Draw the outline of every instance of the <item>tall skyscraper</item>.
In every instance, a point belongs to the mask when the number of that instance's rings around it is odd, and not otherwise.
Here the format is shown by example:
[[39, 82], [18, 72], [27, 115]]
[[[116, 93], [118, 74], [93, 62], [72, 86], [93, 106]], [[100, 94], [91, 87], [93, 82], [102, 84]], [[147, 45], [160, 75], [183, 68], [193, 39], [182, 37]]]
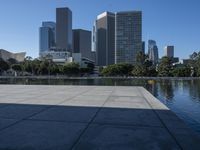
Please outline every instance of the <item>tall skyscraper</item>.
[[149, 40], [148, 43], [148, 52], [149, 60], [151, 60], [154, 65], [158, 63], [159, 56], [158, 53], [158, 48], [156, 44], [156, 41], [152, 40]]
[[96, 50], [96, 64], [99, 66], [105, 66], [110, 65], [116, 63], [114, 62], [115, 56], [115, 14], [110, 12], [104, 12], [98, 16], [94, 26], [93, 33], [93, 44], [94, 48], [92, 48]]
[[85, 57], [89, 59], [91, 58], [91, 40], [92, 42], [91, 37], [91, 31], [84, 30], [80, 29], [74, 29], [73, 32], [73, 53], [81, 53], [81, 56], [84, 57]]
[[150, 52], [153, 46], [156, 46], [156, 41], [154, 40], [148, 40], [148, 55], [150, 55]]
[[139, 51], [142, 51], [142, 12], [140, 11], [128, 11], [126, 12], [118, 12], [116, 13], [115, 26], [116, 27], [115, 32], [115, 63], [128, 63], [132, 64], [136, 63], [136, 58]]
[[55, 47], [55, 31], [56, 23], [54, 22], [43, 22], [42, 25], [43, 26], [39, 28], [39, 55], [41, 55], [41, 53], [49, 51], [52, 47]]
[[53, 39], [54, 37], [54, 41], [55, 43], [56, 29], [56, 23], [51, 21], [44, 21], [46, 22], [42, 22], [42, 26], [44, 27], [48, 27], [51, 28], [54, 35], [54, 36]]
[[56, 11], [56, 45], [57, 49], [64, 50], [71, 52], [72, 50], [72, 13], [70, 9], [68, 8], [57, 8]]
[[165, 56], [169, 57], [170, 58], [174, 58], [174, 46], [167, 46], [164, 48], [165, 52]]
[[142, 44], [142, 51], [144, 55], [145, 53], [145, 41], [143, 41]]

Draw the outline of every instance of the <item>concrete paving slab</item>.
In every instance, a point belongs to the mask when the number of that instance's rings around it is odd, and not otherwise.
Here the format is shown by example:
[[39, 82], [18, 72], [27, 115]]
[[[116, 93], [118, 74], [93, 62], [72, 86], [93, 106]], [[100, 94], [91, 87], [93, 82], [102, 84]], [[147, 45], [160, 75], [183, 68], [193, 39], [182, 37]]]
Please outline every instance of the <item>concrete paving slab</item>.
[[37, 121], [32, 121], [28, 120], [30, 121], [22, 121], [22, 122], [4, 130], [0, 132], [0, 149], [9, 150], [68, 150], [76, 141], [85, 127], [86, 126], [85, 124], [75, 123], [68, 123]]
[[69, 107], [63, 106], [56, 106], [58, 107], [53, 107], [34, 116], [28, 119], [46, 120], [53, 121], [58, 121], [75, 122], [82, 122], [89, 123], [95, 115], [99, 108], [91, 107], [92, 108], [86, 107], [81, 107], [67, 106]]
[[0, 130], [9, 126], [13, 124], [19, 120], [15, 119], [6, 119], [0, 118]]
[[85, 133], [75, 147], [74, 150], [127, 150], [134, 150], [132, 149], [141, 150], [151, 150], [149, 149], [156, 150], [178, 150], [180, 149], [176, 143], [171, 139], [171, 137], [167, 131], [163, 128], [150, 128], [138, 127], [122, 126], [100, 125], [91, 125], [89, 129]]
[[4, 103], [0, 103], [0, 108], [7, 106], [8, 105]]
[[158, 99], [157, 99], [149, 92], [142, 87], [138, 87], [138, 90], [146, 100], [151, 107], [152, 109], [159, 110], [168, 110], [170, 109], [166, 107], [168, 106], [166, 106], [160, 102], [159, 101]]
[[91, 107], [102, 107], [104, 105], [105, 101], [99, 100], [94, 100], [96, 101], [90, 100], [71, 100], [64, 102], [58, 105], [65, 106], [76, 106]]
[[87, 95], [79, 95], [81, 96], [77, 96], [71, 99], [72, 101], [76, 100], [74, 101], [78, 100], [83, 101], [88, 101], [86, 100], [91, 101], [106, 101], [107, 100], [109, 96], [101, 95], [101, 96]]
[[112, 149], [116, 150], [143, 149], [200, 149], [199, 141], [200, 137], [192, 132], [182, 121], [163, 104], [142, 87], [104, 86], [76, 86], [22, 85], [0, 85], [0, 149], [19, 150], [27, 149], [34, 150], [69, 149], [87, 150], [94, 149]]
[[163, 126], [159, 119], [154, 112], [150, 109], [147, 110], [143, 109], [134, 109], [116, 108], [104, 108], [100, 110], [100, 111], [97, 115], [94, 120], [94, 123], [110, 124], [119, 125], [125, 125], [144, 126], [154, 126], [163, 127]]
[[125, 86], [121, 86], [119, 87], [114, 90], [113, 91], [112, 95], [115, 96], [140, 96], [138, 97], [143, 96], [138, 90], [138, 88], [133, 86], [131, 87], [130, 85], [129, 87]]
[[182, 148], [182, 149], [187, 150], [199, 150], [200, 148], [200, 140], [198, 135], [190, 129], [188, 127], [186, 128], [181, 128], [173, 127], [175, 128], [170, 128], [170, 131], [176, 139]]
[[130, 91], [126, 90], [123, 91], [119, 89], [117, 90], [116, 90], [111, 94], [114, 96], [141, 96], [141, 93], [137, 92], [138, 91], [133, 89], [132, 91], [130, 90], [128, 90]]
[[188, 127], [177, 115], [170, 111], [156, 110], [155, 110], [159, 117], [163, 122], [168, 129], [170, 130], [172, 128], [180, 128], [185, 129], [183, 128], [188, 128]]
[[134, 102], [116, 102], [108, 101], [102, 106], [106, 107], [111, 108], [109, 107], [114, 108], [130, 108], [135, 109], [133, 108], [138, 109], [151, 109], [151, 108], [147, 103], [142, 101], [143, 102], [132, 103]]
[[24, 101], [26, 99], [20, 99], [22, 98], [18, 99], [13, 98], [15, 97], [11, 98], [7, 98], [5, 97], [1, 99], [0, 98], [0, 103], [3, 104], [7, 103], [8, 104], [17, 103], [21, 101]]
[[108, 100], [108, 101], [113, 102], [122, 102], [135, 103], [139, 103], [143, 102], [146, 103], [146, 99], [142, 97], [138, 96], [110, 96]]
[[32, 115], [41, 111], [45, 109], [46, 109], [47, 106], [43, 106], [35, 105], [34, 106], [28, 105], [10, 104], [12, 105], [7, 105], [6, 107], [0, 108], [0, 118], [15, 119], [22, 119]]
[[109, 96], [111, 93], [111, 91], [90, 91], [83, 94], [85, 96], [89, 95], [96, 96]]

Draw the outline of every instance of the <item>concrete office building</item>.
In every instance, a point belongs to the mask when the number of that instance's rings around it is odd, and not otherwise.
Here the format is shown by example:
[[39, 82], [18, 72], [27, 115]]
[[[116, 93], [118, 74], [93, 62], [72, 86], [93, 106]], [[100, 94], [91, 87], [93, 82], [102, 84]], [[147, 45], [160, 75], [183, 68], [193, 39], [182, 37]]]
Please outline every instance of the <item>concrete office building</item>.
[[70, 9], [68, 8], [57, 8], [56, 11], [56, 45], [57, 49], [60, 49], [65, 50], [71, 52], [72, 50], [72, 13]]
[[81, 53], [81, 56], [86, 58], [91, 59], [91, 40], [92, 42], [91, 38], [92, 34], [91, 36], [91, 31], [84, 30], [80, 29], [74, 29], [73, 32], [73, 53]]
[[93, 31], [93, 40], [94, 44], [92, 45], [96, 48], [92, 48], [96, 50], [96, 64], [99, 66], [105, 66], [110, 65], [115, 63], [115, 14], [110, 12], [105, 12], [97, 16], [97, 20], [95, 21], [95, 25]]
[[49, 49], [51, 50], [41, 53], [40, 58], [41, 60], [45, 58], [46, 59], [50, 59], [54, 62], [56, 63], [63, 64], [68, 61], [69, 61], [71, 56], [70, 52], [69, 52], [65, 50], [54, 48]]
[[115, 63], [128, 63], [132, 64], [136, 63], [137, 52], [142, 51], [142, 12], [140, 11], [128, 11], [126, 12], [118, 12], [116, 13], [115, 24]]
[[50, 50], [50, 48], [55, 47], [55, 33], [56, 23], [54, 22], [43, 22], [42, 25], [43, 26], [39, 28], [39, 55], [41, 55], [41, 53], [45, 52]]
[[174, 46], [167, 46], [164, 48], [165, 53], [165, 57], [166, 56], [170, 58], [174, 58]]
[[152, 40], [149, 40], [148, 43], [148, 52], [149, 60], [152, 61], [152, 62], [155, 66], [158, 62], [159, 58], [158, 52], [158, 48], [156, 44], [156, 41]]

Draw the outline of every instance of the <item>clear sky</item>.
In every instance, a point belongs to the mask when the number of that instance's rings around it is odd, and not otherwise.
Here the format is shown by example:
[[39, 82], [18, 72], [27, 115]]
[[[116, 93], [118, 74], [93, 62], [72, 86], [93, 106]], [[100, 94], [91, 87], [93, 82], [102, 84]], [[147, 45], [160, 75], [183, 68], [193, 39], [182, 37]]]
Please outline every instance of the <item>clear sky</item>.
[[157, 41], [160, 56], [164, 55], [163, 47], [166, 45], [175, 45], [175, 56], [178, 56], [182, 58], [187, 58], [189, 54], [196, 50], [200, 50], [200, 0], [0, 0], [0, 48], [12, 51], [13, 52], [26, 51], [28, 56], [36, 57], [38, 56], [39, 38], [38, 28], [40, 27], [42, 21], [55, 21], [55, 9], [58, 7], [69, 7], [73, 13], [73, 28], [79, 28], [91, 30], [94, 21], [97, 15], [105, 11], [110, 11], [112, 12], [130, 10], [139, 10], [143, 11], [143, 40], [153, 39]]

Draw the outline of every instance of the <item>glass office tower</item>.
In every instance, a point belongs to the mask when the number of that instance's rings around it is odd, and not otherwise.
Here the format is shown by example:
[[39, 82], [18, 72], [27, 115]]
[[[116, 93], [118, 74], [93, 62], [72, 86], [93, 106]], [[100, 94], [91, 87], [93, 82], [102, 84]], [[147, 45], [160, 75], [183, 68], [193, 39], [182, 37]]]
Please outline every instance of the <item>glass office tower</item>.
[[152, 61], [152, 62], [155, 66], [158, 62], [159, 57], [158, 52], [158, 48], [156, 44], [156, 41], [152, 40], [149, 40], [148, 43], [148, 52], [149, 60]]
[[153, 46], [156, 46], [156, 41], [154, 40], [148, 40], [148, 55], [150, 55], [150, 52]]
[[54, 22], [43, 22], [42, 25], [43, 26], [39, 28], [39, 55], [44, 52], [48, 51], [53, 47], [55, 47], [55, 33], [56, 23]]
[[141, 50], [142, 52], [142, 12], [140, 11], [129, 11], [125, 12], [118, 12], [116, 13], [115, 22], [115, 63], [126, 63], [135, 64], [137, 55]]

